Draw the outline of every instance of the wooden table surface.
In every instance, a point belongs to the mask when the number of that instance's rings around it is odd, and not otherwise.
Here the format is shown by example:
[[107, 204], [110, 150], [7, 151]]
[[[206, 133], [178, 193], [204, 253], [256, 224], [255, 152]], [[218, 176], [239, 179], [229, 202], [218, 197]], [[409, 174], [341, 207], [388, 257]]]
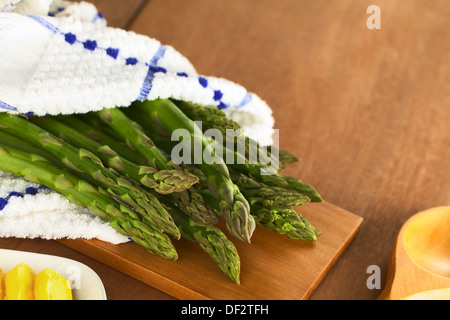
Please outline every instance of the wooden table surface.
[[[171, 45], [189, 59], [201, 74], [223, 77], [241, 84], [264, 99], [273, 108], [276, 129], [280, 131], [280, 147], [294, 152], [302, 158], [302, 162], [289, 167], [285, 174], [296, 176], [316, 187], [325, 200], [364, 218], [363, 225], [353, 241], [313, 294], [310, 299], [377, 299], [384, 286], [390, 253], [399, 229], [410, 216], [427, 208], [450, 204], [450, 5], [447, 0], [380, 0], [362, 1], [340, 0], [336, 1], [318, 0], [238, 0], [222, 1], [200, 0], [93, 0], [111, 26], [124, 28], [159, 39], [163, 44]], [[174, 299], [169, 296], [56, 242], [38, 239], [0, 239], [0, 247], [60, 255], [77, 260], [93, 268], [102, 279], [109, 299]], [[366, 22], [370, 15], [366, 11], [369, 5], [379, 5], [382, 29], [368, 29]], [[374, 265], [381, 269], [381, 288], [368, 289], [368, 267]]]

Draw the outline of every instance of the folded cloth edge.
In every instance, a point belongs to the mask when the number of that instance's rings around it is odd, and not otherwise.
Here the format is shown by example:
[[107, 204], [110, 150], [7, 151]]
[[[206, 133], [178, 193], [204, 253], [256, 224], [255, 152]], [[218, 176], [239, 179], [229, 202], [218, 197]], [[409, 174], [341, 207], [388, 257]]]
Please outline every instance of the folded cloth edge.
[[[107, 27], [101, 15], [93, 10], [94, 6], [84, 2], [53, 1], [43, 0], [51, 5], [53, 10], [47, 17], [25, 9], [20, 13], [0, 11], [0, 112], [33, 114], [37, 115], [79, 113], [111, 107], [126, 106], [137, 100], [165, 98], [174, 98], [217, 107], [239, 122], [247, 135], [265, 145], [272, 144], [273, 120], [271, 108], [255, 94], [247, 92], [242, 86], [225, 79], [198, 75], [188, 60], [171, 46], [163, 45], [157, 40], [122, 29]], [[108, 226], [102, 235], [105, 223], [83, 208], [67, 208], [68, 200], [55, 192], [52, 200], [60, 210], [37, 204], [48, 195], [41, 193], [27, 194], [10, 187], [9, 194], [0, 199], [0, 237], [78, 238], [97, 238], [114, 243], [121, 243], [129, 240]], [[89, 231], [73, 228], [75, 219], [84, 216], [78, 224], [90, 224]], [[48, 221], [59, 224], [57, 230], [48, 231]], [[23, 210], [26, 206], [33, 202], [35, 210], [24, 214]], [[12, 178], [0, 172], [0, 185]], [[32, 190], [39, 187], [24, 180], [24, 184]], [[100, 89], [93, 94], [92, 84], [99, 85]], [[69, 90], [68, 82], [78, 90]], [[60, 218], [58, 223], [52, 220], [56, 215]], [[82, 80], [91, 75], [89, 81]], [[111, 83], [112, 78], [119, 83]], [[8, 197], [12, 194], [22, 196]]]

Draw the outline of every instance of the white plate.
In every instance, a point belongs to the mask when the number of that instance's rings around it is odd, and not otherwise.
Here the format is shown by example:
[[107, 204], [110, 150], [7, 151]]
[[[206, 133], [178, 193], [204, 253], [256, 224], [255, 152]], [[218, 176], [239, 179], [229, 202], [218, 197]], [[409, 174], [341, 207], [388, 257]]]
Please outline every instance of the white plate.
[[3, 249], [0, 249], [0, 268], [5, 273], [20, 263], [27, 263], [37, 274], [45, 268], [49, 268], [57, 272], [71, 282], [73, 297], [74, 300], [106, 300], [106, 293], [102, 282], [99, 276], [89, 267], [77, 261], [66, 258], [43, 254]]

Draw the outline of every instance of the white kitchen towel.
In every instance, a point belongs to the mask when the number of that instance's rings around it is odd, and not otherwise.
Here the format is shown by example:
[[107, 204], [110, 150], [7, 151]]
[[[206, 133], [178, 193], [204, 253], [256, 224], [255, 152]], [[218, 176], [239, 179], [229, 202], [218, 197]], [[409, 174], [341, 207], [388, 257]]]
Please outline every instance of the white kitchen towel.
[[[185, 57], [170, 46], [161, 44], [158, 40], [121, 29], [108, 27], [104, 18], [91, 3], [54, 0], [0, 0], [0, 111], [5, 112], [41, 115], [72, 114], [98, 110], [105, 108], [129, 106], [133, 101], [162, 98], [172, 98], [217, 107], [241, 125], [245, 134], [265, 145], [272, 145], [273, 123], [272, 110], [263, 100], [240, 85], [226, 79], [198, 74], [193, 66]], [[20, 179], [20, 192], [16, 188], [17, 178], [4, 174], [0, 179], [0, 236], [41, 237], [45, 238], [78, 237], [88, 238], [97, 237], [115, 243], [128, 240], [111, 232], [106, 236], [103, 227], [105, 222], [93, 218], [88, 212], [70, 204], [62, 196], [53, 195], [51, 207], [47, 198], [52, 191], [40, 189], [34, 185]], [[48, 218], [42, 219], [42, 214], [52, 214], [53, 219], [59, 218], [60, 223], [54, 222], [54, 230], [48, 231]], [[12, 228], [14, 216], [29, 227]], [[79, 223], [81, 228], [72, 228], [73, 223]], [[81, 213], [85, 218], [76, 220]], [[33, 192], [26, 193], [27, 188]]]
[[76, 205], [49, 189], [26, 181], [13, 175], [0, 171], [0, 237], [57, 239], [66, 238], [83, 238], [90, 239], [95, 238], [116, 244], [129, 241], [128, 237], [123, 236], [110, 227], [107, 222], [87, 210]]

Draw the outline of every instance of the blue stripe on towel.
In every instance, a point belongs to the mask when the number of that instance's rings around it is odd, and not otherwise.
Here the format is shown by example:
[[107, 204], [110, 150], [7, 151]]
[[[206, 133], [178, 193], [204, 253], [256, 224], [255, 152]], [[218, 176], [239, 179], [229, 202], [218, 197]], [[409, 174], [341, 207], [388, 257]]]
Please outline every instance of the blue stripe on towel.
[[0, 196], [0, 211], [2, 211], [6, 206], [9, 202], [9, 200], [13, 197], [22, 197], [26, 194], [32, 195], [36, 195], [39, 191], [48, 189], [47, 187], [43, 186], [39, 186], [38, 188], [32, 187], [28, 187], [25, 189], [25, 193], [23, 193], [15, 191], [11, 191], [7, 197], [5, 198], [1, 198]]
[[[83, 41], [78, 39], [77, 35], [71, 32], [63, 32], [56, 26], [42, 17], [30, 15], [26, 16], [40, 25], [54, 33], [62, 36], [65, 42], [71, 45], [78, 44], [82, 44], [83, 48], [89, 51], [101, 50], [105, 52], [107, 56], [108, 56], [116, 60], [119, 58], [119, 48], [111, 47], [106, 48], [100, 47], [95, 39], [86, 39]], [[139, 61], [134, 57], [121, 57], [122, 61], [127, 65], [136, 65]]]
[[252, 95], [250, 93], [246, 93], [244, 97], [239, 104], [238, 107], [242, 107], [251, 102], [252, 98]]
[[148, 64], [148, 69], [147, 74], [141, 87], [139, 95], [136, 99], [141, 101], [146, 99], [148, 96], [152, 88], [152, 83], [155, 76], [154, 76], [156, 72], [161, 72], [165, 73], [167, 71], [164, 68], [157, 66], [158, 61], [162, 58], [163, 58], [167, 48], [162, 45], [161, 45]]
[[17, 108], [14, 107], [0, 100], [0, 109], [3, 109], [11, 111], [17, 111]]
[[43, 26], [54, 33], [60, 33], [59, 29], [55, 26], [53, 25], [45, 19], [39, 16], [30, 15], [26, 16], [37, 22], [41, 25]]
[[[65, 42], [71, 45], [80, 44], [88, 51], [101, 50], [108, 56], [113, 59], [123, 61], [124, 65], [133, 66], [137, 64], [144, 65], [148, 68], [147, 72], [140, 89], [137, 99], [141, 101], [147, 99], [150, 92], [152, 90], [153, 82], [156, 73], [166, 73], [167, 71], [164, 67], [158, 66], [159, 60], [163, 58], [167, 48], [161, 44], [158, 49], [149, 62], [141, 62], [136, 57], [128, 56], [120, 56], [120, 49], [115, 47], [101, 48], [94, 39], [86, 39], [82, 40], [78, 39], [77, 35], [70, 32], [62, 32], [53, 24], [42, 17], [29, 15], [28, 17], [35, 21], [42, 26], [54, 33], [60, 34]], [[211, 90], [212, 98], [217, 104], [217, 109], [225, 109], [229, 107], [229, 105], [223, 101], [224, 92], [216, 88], [211, 87], [207, 78], [199, 75], [198, 80], [198, 84], [205, 89]], [[253, 96], [249, 93], [246, 93], [243, 97], [241, 101], [236, 107], [242, 107], [251, 102]], [[3, 109], [16, 111], [17, 109], [1, 101], [0, 102], [0, 109]], [[180, 77], [188, 77], [188, 73], [180, 71], [175, 74]]]

